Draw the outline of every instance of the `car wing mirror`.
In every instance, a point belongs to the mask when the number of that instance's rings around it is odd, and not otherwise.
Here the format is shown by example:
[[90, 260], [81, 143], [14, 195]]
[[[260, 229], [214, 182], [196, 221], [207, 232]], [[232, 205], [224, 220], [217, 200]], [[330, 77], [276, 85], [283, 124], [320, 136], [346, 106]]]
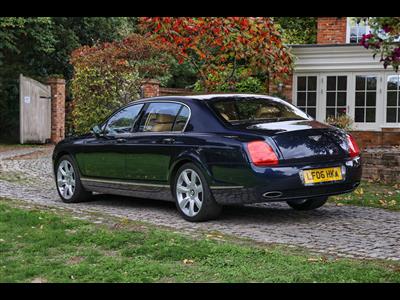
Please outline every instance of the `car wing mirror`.
[[103, 132], [102, 131], [98, 125], [96, 125], [92, 127], [91, 131], [96, 137], [100, 137], [103, 136]]

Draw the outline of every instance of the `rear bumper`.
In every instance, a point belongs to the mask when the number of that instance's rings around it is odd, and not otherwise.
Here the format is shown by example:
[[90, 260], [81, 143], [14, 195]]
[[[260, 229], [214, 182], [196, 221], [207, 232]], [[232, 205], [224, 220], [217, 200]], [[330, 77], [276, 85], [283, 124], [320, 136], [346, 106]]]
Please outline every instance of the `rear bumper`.
[[[347, 161], [308, 165], [294, 166], [285, 166], [269, 168], [260, 168], [252, 166], [254, 173], [254, 179], [250, 180], [255, 184], [231, 186], [225, 188], [221, 186], [211, 188], [214, 197], [219, 204], [240, 204], [264, 202], [283, 201], [298, 199], [312, 198], [342, 194], [352, 192], [360, 183], [362, 173], [361, 162], [359, 157]], [[333, 183], [323, 183], [311, 186], [305, 186], [302, 181], [300, 175], [301, 170], [313, 168], [336, 167], [339, 166], [344, 166], [346, 171], [344, 181]]]

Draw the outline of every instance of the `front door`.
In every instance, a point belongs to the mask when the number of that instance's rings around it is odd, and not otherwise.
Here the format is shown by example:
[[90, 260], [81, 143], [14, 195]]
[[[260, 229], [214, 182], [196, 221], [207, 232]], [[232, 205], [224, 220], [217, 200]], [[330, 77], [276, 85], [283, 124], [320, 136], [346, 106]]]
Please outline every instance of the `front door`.
[[343, 114], [349, 113], [349, 78], [348, 74], [338, 73], [305, 73], [303, 74], [298, 74], [295, 76], [293, 97], [295, 105], [320, 122], [326, 122], [327, 118], [332, 117], [337, 117]]
[[324, 112], [324, 121], [331, 117], [336, 118], [342, 115], [347, 114], [352, 121], [351, 129], [358, 130], [379, 130], [379, 125], [381, 121], [381, 106], [377, 105], [379, 99], [381, 99], [382, 90], [381, 86], [382, 82], [381, 75], [371, 72], [343, 72], [327, 74], [321, 76], [323, 85], [321, 100]]
[[[382, 102], [384, 90], [382, 82], [383, 78], [382, 73], [376, 72], [342, 72], [332, 73], [327, 72], [323, 73], [318, 73], [296, 74], [294, 85], [295, 89], [293, 94], [294, 100], [294, 104], [306, 112], [320, 122], [326, 122], [328, 118], [336, 118], [342, 115], [347, 114], [353, 122], [351, 127], [356, 130], [380, 130], [380, 124], [384, 123], [383, 116], [383, 106], [378, 104]], [[392, 115], [394, 110], [391, 110]]]
[[84, 177], [123, 179], [125, 176], [125, 164], [127, 147], [126, 142], [131, 135], [133, 126], [144, 104], [136, 104], [124, 108], [118, 111], [108, 120], [104, 126], [102, 135], [98, 137], [94, 137], [86, 142], [81, 151], [76, 154], [76, 159], [81, 172]]

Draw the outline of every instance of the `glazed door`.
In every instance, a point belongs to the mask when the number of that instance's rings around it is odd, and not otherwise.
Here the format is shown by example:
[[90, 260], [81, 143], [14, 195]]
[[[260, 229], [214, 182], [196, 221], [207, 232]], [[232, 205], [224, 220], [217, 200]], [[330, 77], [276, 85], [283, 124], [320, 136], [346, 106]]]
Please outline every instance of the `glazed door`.
[[322, 121], [320, 106], [320, 92], [319, 94], [320, 86], [320, 75], [311, 73], [309, 74], [299, 74], [295, 75], [293, 94], [293, 103], [302, 110], [312, 117], [319, 121]]
[[126, 152], [126, 143], [132, 132], [133, 125], [144, 104], [137, 104], [121, 109], [112, 116], [104, 127], [102, 136], [94, 137], [87, 141], [83, 148], [82, 152], [76, 153], [76, 158], [83, 177], [105, 178], [116, 179], [123, 179], [125, 176]]
[[341, 116], [339, 115], [348, 114], [350, 110], [349, 101], [349, 95], [350, 89], [349, 78], [348, 74], [340, 73], [332, 73], [321, 76], [321, 89], [322, 95], [321, 99], [322, 115], [322, 121], [325, 122], [329, 117], [335, 118]]
[[400, 75], [396, 73], [389, 72], [384, 75], [384, 101], [385, 105], [383, 114], [384, 116], [385, 127], [394, 128], [400, 128]]
[[349, 95], [349, 116], [354, 120], [353, 128], [356, 130], [379, 130], [382, 122], [382, 93], [383, 95], [382, 86], [382, 75], [377, 73], [368, 72], [364, 73], [354, 73], [349, 77], [351, 78], [350, 87], [351, 92]]
[[126, 175], [126, 179], [142, 181], [148, 181], [164, 183], [167, 182], [169, 169], [172, 157], [176, 154], [181, 144], [181, 136], [189, 116], [189, 108], [179, 103], [173, 102], [155, 102], [149, 104], [146, 109], [137, 128], [137, 132], [131, 135], [127, 142]]

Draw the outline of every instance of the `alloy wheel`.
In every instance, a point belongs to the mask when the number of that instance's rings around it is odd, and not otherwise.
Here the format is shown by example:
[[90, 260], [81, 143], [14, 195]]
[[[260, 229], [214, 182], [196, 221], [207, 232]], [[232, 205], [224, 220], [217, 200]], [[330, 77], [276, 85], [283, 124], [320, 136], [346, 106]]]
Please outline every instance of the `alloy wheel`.
[[59, 191], [63, 198], [67, 199], [71, 199], [74, 193], [76, 185], [75, 172], [73, 167], [71, 163], [67, 160], [62, 160], [64, 161], [61, 161], [58, 167], [57, 174], [57, 186]]
[[204, 193], [203, 190], [203, 186], [200, 177], [194, 170], [190, 169], [184, 169], [180, 174], [177, 181], [176, 188], [176, 194], [179, 206], [183, 213], [189, 217], [193, 217], [199, 213], [203, 203], [203, 197]]

